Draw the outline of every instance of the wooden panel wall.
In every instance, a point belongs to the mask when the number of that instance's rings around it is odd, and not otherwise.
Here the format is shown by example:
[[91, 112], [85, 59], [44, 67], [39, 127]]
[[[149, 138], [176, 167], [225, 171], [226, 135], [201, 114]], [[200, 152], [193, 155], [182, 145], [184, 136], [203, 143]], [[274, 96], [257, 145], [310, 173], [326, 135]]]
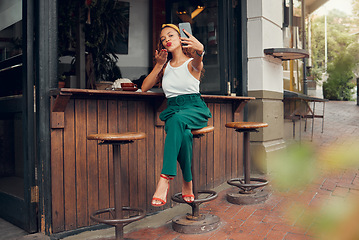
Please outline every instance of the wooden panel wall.
[[[121, 146], [121, 158], [123, 182], [123, 201], [125, 205], [144, 208], [149, 212], [154, 212], [160, 209], [151, 207], [150, 202], [160, 175], [165, 134], [163, 127], [155, 126], [155, 99], [78, 99], [70, 99], [65, 111], [64, 128], [54, 128], [51, 135], [52, 215], [52, 225], [54, 233], [75, 229], [96, 224], [90, 220], [90, 214], [95, 210], [114, 206], [113, 179], [112, 146], [98, 145], [96, 141], [86, 139], [87, 134], [113, 132], [139, 131], [147, 133], [147, 138], [131, 144]], [[194, 141], [194, 148], [195, 160], [200, 166], [200, 173], [196, 175], [201, 188], [212, 188], [221, 184], [231, 177], [242, 176], [242, 135], [231, 129], [225, 128], [225, 123], [233, 121], [232, 102], [219, 103], [207, 102], [213, 116], [209, 121], [209, 125], [214, 125], [216, 131]], [[169, 195], [181, 191], [182, 175], [178, 167], [178, 176], [172, 181]], [[237, 117], [242, 118], [242, 113]], [[169, 203], [164, 207], [170, 207]]]

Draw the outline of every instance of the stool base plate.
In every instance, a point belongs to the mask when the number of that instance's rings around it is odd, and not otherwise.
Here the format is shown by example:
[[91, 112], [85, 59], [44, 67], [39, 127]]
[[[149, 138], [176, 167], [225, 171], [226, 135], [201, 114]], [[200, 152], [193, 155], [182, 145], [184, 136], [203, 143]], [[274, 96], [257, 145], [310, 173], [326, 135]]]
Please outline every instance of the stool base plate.
[[264, 187], [263, 189], [259, 189], [253, 190], [253, 193], [241, 193], [237, 190], [239, 189], [230, 190], [226, 195], [227, 201], [233, 204], [242, 205], [250, 205], [257, 204], [265, 202], [268, 198], [269, 196], [269, 192]]
[[132, 238], [121, 238], [111, 237], [107, 237], [105, 238], [99, 238], [102, 240], [119, 240], [117, 239], [122, 240], [136, 240]]
[[188, 220], [186, 215], [178, 216], [172, 219], [172, 226], [175, 231], [180, 233], [191, 234], [199, 234], [209, 232], [218, 228], [220, 224], [220, 219], [218, 216], [210, 214], [206, 214], [202, 215], [204, 216], [203, 220], [196, 221], [192, 220]]

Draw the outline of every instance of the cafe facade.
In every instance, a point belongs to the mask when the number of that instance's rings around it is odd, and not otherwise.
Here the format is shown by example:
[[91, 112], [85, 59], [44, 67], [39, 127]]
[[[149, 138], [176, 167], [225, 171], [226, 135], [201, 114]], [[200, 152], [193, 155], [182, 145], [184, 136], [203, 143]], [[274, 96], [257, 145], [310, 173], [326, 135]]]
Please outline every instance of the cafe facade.
[[[164, 123], [157, 117], [167, 103], [159, 89], [146, 93], [96, 89], [90, 84], [86, 66], [85, 36], [82, 30], [84, 24], [94, 24], [95, 8], [91, 8], [92, 1], [86, 1], [87, 5], [77, 12], [79, 16], [85, 15], [88, 22], [79, 22], [72, 31], [76, 37], [76, 46], [70, 57], [59, 51], [60, 18], [59, 13], [63, 1], [31, 0], [2, 1], [0, 5], [0, 79], [3, 85], [0, 91], [0, 206], [0, 217], [30, 232], [42, 232], [48, 235], [73, 233], [100, 227], [88, 217], [96, 209], [113, 206], [112, 147], [99, 145], [86, 139], [89, 134], [111, 132], [141, 131], [146, 133], [147, 139], [123, 148], [121, 155], [123, 160], [125, 188], [128, 194], [123, 197], [124, 203], [143, 208], [150, 214], [159, 210], [151, 207], [150, 202], [160, 172], [164, 138]], [[157, 43], [162, 23], [190, 22], [194, 36], [204, 44], [206, 53], [204, 58], [205, 74], [201, 84], [201, 92], [213, 115], [209, 122], [216, 130], [202, 139], [198, 151], [201, 167], [198, 181], [202, 187], [211, 188], [221, 185], [229, 179], [243, 174], [242, 136], [223, 127], [227, 121], [247, 121], [266, 122], [270, 126], [251, 135], [252, 160], [257, 173], [265, 173], [269, 155], [285, 147], [284, 132], [283, 94], [285, 87], [286, 61], [297, 61], [297, 71], [305, 69], [305, 46], [288, 44], [288, 35], [293, 36], [292, 26], [297, 26], [298, 34], [305, 21], [293, 15], [299, 4], [305, 6], [300, 16], [305, 16], [327, 1], [301, 0], [303, 1], [271, 0], [206, 0], [201, 1], [153, 0], [121, 1], [126, 12], [127, 22], [118, 51], [116, 64], [121, 72], [121, 78], [137, 80], [149, 73], [153, 65], [153, 56]], [[59, 75], [76, 65], [75, 82], [68, 82], [65, 88], [58, 88]], [[181, 174], [171, 188], [171, 194], [180, 190]], [[305, 72], [300, 79], [289, 79], [301, 83], [305, 90]], [[288, 48], [300, 48], [294, 57], [284, 58], [294, 52]], [[296, 36], [300, 43], [301, 34]], [[173, 202], [164, 207], [172, 207]]]

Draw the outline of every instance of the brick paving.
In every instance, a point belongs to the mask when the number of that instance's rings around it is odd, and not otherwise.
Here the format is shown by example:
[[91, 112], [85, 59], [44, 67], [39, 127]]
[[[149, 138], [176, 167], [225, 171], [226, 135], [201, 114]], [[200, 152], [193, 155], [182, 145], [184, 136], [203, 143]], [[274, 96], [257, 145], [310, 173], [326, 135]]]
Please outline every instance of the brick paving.
[[[359, 210], [357, 205], [350, 205], [350, 200], [353, 195], [358, 203], [359, 195], [358, 165], [340, 165], [335, 169], [326, 167], [323, 163], [309, 185], [296, 189], [289, 189], [285, 192], [280, 192], [272, 185], [267, 187], [271, 190], [271, 195], [265, 203], [254, 205], [243, 206], [230, 204], [225, 197], [230, 188], [220, 191], [217, 199], [211, 202], [202, 204], [201, 212], [214, 214], [220, 217], [222, 224], [215, 230], [201, 235], [181, 234], [173, 231], [169, 222], [158, 227], [144, 227], [124, 234], [126, 238], [149, 240], [234, 240], [303, 240], [319, 239], [348, 240], [359, 239], [359, 234], [353, 237], [353, 232], [357, 231], [357, 220], [359, 216]], [[321, 133], [321, 119], [315, 119], [314, 134], [313, 141], [309, 143], [320, 152], [325, 153], [323, 158], [334, 156], [348, 145], [359, 141], [359, 107], [353, 102], [331, 102], [326, 103], [324, 133]], [[323, 234], [337, 228], [331, 235], [320, 236], [316, 230], [319, 221], [323, 214], [315, 214], [323, 210], [328, 216], [333, 215], [337, 218], [343, 218], [335, 227], [330, 225]], [[99, 232], [90, 232], [91, 237], [72, 236], [71, 239], [109, 239]], [[311, 124], [308, 124], [307, 132], [302, 134], [302, 142], [310, 141]], [[345, 201], [346, 208], [340, 208], [341, 200]], [[338, 204], [332, 205], [332, 200], [338, 200]], [[346, 148], [349, 150], [355, 150], [355, 146]], [[348, 210], [348, 206], [355, 207]], [[352, 216], [351, 212], [358, 213]], [[347, 215], [337, 214], [343, 212]], [[272, 173], [268, 175], [269, 179]]]
[[[181, 240], [188, 240], [192, 239], [201, 240], [213, 239], [222, 240], [234, 240], [239, 239], [252, 240], [277, 240], [322, 239], [315, 230], [315, 219], [308, 219], [312, 211], [324, 208], [328, 202], [334, 199], [345, 199], [351, 196], [359, 197], [359, 183], [358, 168], [348, 168], [342, 167], [338, 169], [321, 169], [319, 176], [303, 189], [296, 192], [290, 191], [282, 193], [273, 189], [270, 197], [265, 203], [245, 206], [234, 205], [226, 201], [226, 190], [219, 192], [219, 196], [216, 200], [202, 205], [201, 212], [218, 215], [222, 221], [220, 227], [214, 231], [199, 235], [183, 234], [172, 231], [170, 223], [157, 228], [147, 228], [125, 234], [125, 237], [136, 239]], [[310, 143], [319, 149], [329, 148], [332, 152], [339, 146], [353, 143], [359, 140], [359, 106], [354, 102], [331, 102], [326, 103], [324, 133], [321, 133], [321, 119], [315, 119], [313, 141]], [[310, 140], [311, 128], [310, 120], [308, 120], [308, 130], [302, 134], [303, 142]], [[341, 240], [346, 238], [337, 238]]]

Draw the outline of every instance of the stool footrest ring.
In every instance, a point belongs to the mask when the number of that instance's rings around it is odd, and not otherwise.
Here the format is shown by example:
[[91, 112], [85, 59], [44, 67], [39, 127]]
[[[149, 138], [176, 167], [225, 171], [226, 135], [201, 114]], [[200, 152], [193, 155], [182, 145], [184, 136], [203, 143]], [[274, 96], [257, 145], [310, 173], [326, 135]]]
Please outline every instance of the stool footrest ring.
[[128, 217], [130, 218], [116, 219], [107, 219], [98, 217], [96, 216], [105, 213], [110, 213], [113, 217], [115, 209], [116, 208], [111, 208], [101, 209], [94, 212], [90, 217], [93, 220], [97, 222], [102, 223], [109, 225], [115, 226], [121, 224], [127, 224], [141, 219], [145, 217], [145, 210], [137, 208], [126, 207], [122, 207], [122, 211], [128, 211], [137, 212], [138, 214], [139, 215]]
[[245, 183], [243, 178], [235, 178], [227, 181], [228, 184], [234, 186], [235, 186], [241, 189], [245, 192], [249, 192], [256, 188], [262, 187], [268, 184], [268, 182], [266, 179], [258, 178], [250, 178], [250, 181], [256, 182], [258, 183]]
[[199, 189], [198, 194], [207, 194], [209, 195], [204, 198], [200, 198], [193, 200], [195, 201], [191, 203], [187, 203], [182, 197], [182, 193], [177, 193], [173, 195], [172, 195], [171, 199], [176, 202], [179, 203], [186, 203], [190, 205], [196, 204], [196, 203], [200, 204], [206, 202], [211, 201], [217, 198], [218, 196], [217, 192], [210, 190], [200, 190]]

